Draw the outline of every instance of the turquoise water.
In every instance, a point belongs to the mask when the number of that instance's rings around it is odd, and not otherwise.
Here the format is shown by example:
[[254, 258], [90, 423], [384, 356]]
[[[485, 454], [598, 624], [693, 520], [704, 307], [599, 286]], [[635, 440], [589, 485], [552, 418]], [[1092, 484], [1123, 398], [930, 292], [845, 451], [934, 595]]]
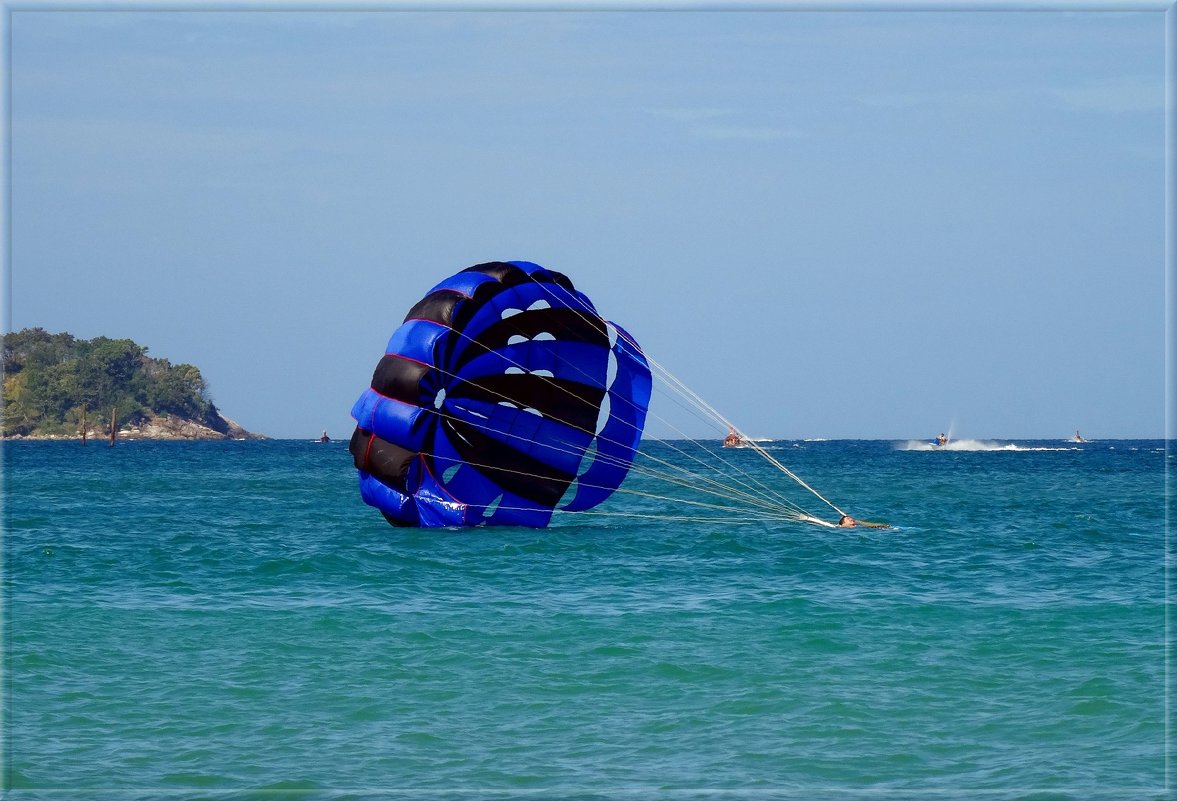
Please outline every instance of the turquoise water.
[[[683, 508], [645, 495], [615, 495], [606, 508], [655, 518], [565, 514], [550, 529], [394, 530], [358, 499], [346, 445], [274, 441], [237, 443], [4, 444], [4, 786], [10, 798], [469, 798], [494, 797], [707, 798], [1166, 798], [1165, 472], [1174, 466], [1161, 441], [1020, 442], [1015, 450], [921, 451], [876, 441], [771, 442], [772, 453], [851, 513], [897, 523], [897, 530], [829, 530], [794, 524], [671, 521]], [[724, 453], [775, 484], [781, 475], [749, 451]], [[625, 487], [664, 495], [666, 487], [634, 474]], [[676, 455], [656, 442], [643, 447], [668, 459]]]

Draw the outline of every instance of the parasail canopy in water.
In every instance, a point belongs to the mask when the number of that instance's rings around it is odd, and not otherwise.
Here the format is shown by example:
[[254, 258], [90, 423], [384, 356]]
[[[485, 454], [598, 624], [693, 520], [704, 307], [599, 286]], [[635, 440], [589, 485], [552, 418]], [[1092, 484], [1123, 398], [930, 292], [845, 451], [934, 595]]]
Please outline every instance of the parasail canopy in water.
[[364, 501], [380, 510], [391, 524], [408, 526], [547, 525], [555, 509], [582, 511], [603, 502], [623, 481], [635, 456], [651, 394], [651, 372], [641, 349], [621, 327], [602, 319], [588, 298], [564, 275], [528, 261], [480, 263], [444, 280], [409, 310], [402, 325], [392, 335], [368, 387], [351, 409], [357, 425], [350, 444]]

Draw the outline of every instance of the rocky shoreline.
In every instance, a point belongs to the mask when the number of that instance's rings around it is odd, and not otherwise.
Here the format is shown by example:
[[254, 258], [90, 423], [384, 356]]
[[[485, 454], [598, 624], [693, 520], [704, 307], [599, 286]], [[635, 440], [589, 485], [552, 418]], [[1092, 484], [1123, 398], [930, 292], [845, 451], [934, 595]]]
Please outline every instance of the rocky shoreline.
[[[169, 441], [216, 440], [264, 440], [270, 437], [248, 431], [235, 422], [222, 416], [217, 420], [218, 426], [214, 428], [199, 422], [166, 415], [151, 418], [145, 422], [137, 425], [125, 425], [117, 431], [117, 439]], [[83, 432], [79, 429], [75, 434], [60, 434], [36, 433], [6, 436], [5, 440], [44, 441], [57, 441], [80, 440]], [[87, 440], [103, 441], [109, 438], [109, 428], [98, 424], [87, 427]]]

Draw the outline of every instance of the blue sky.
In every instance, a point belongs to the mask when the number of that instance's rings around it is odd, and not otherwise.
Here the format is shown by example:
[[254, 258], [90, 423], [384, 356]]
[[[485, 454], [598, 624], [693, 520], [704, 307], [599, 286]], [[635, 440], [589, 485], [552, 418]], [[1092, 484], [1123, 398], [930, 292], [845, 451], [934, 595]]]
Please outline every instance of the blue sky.
[[438, 280], [473, 263], [522, 258], [562, 271], [665, 366], [753, 436], [922, 438], [950, 428], [962, 437], [1155, 437], [1164, 434], [1164, 12], [536, 12], [282, 12], [263, 8], [236, 12], [11, 12], [11, 283], [7, 327], [133, 338], [158, 356], [199, 365], [221, 410], [249, 429], [280, 437], [349, 436], [350, 410], [404, 312]]

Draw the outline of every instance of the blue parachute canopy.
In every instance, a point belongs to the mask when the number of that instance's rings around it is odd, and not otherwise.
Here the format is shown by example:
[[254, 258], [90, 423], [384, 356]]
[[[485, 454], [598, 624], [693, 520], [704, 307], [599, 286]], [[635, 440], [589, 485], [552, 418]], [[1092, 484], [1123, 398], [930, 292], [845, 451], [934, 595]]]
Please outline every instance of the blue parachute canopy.
[[441, 282], [413, 307], [391, 337], [371, 381], [351, 410], [358, 425], [350, 442], [363, 500], [381, 511], [390, 523], [409, 526], [547, 525], [554, 509], [586, 510], [602, 502], [621, 484], [633, 461], [651, 396], [651, 372], [641, 349], [623, 329], [603, 319], [566, 276], [526, 261], [477, 264]]

